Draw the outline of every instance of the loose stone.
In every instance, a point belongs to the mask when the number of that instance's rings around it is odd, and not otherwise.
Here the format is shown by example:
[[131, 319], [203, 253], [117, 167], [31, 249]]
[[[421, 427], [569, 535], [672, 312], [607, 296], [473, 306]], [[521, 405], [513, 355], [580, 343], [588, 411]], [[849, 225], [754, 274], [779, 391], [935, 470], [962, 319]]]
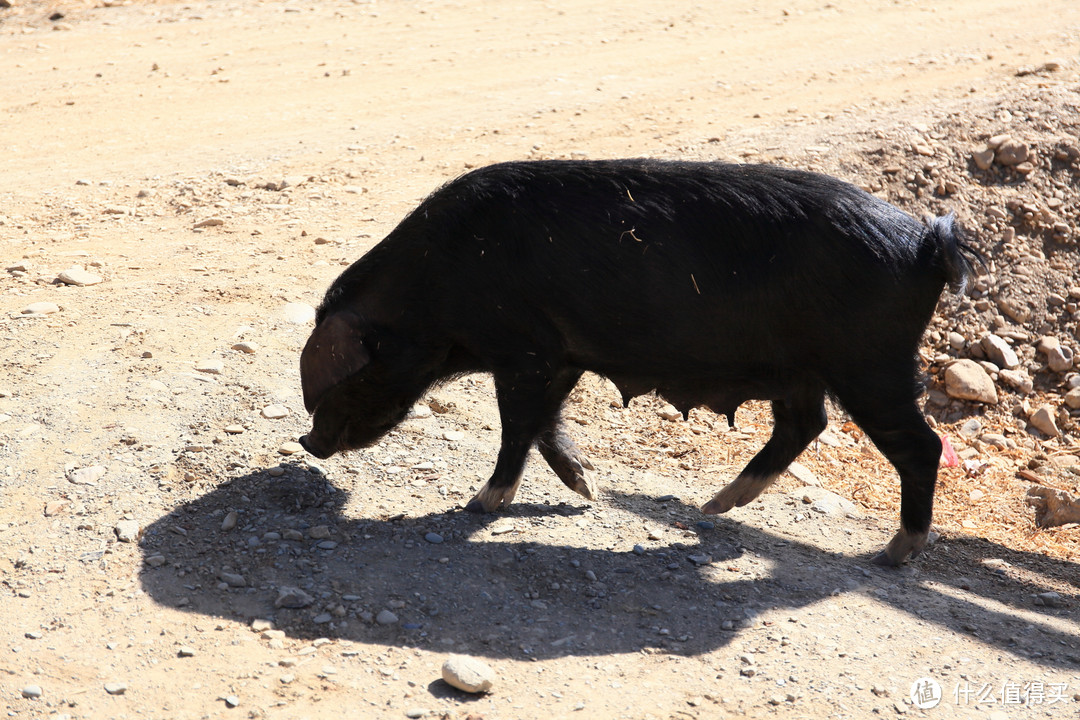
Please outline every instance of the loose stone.
[[1056, 420], [1053, 408], [1049, 405], [1044, 404], [1035, 410], [1029, 418], [1030, 424], [1049, 437], [1054, 438], [1060, 436], [1060, 431], [1057, 426]]
[[982, 338], [980, 343], [988, 359], [994, 363], [1000, 368], [1005, 369], [1012, 369], [1018, 366], [1020, 363], [1019, 359], [1015, 352], [1004, 339], [994, 334], [988, 334]]
[[821, 483], [814, 473], [800, 463], [793, 462], [788, 466], [787, 471], [798, 480], [809, 486], [820, 487]]
[[245, 579], [242, 575], [233, 573], [223, 572], [219, 574], [219, 578], [229, 586], [232, 587], [243, 587], [247, 584]]
[[232, 530], [236, 527], [238, 520], [238, 513], [235, 511], [229, 511], [226, 515], [221, 524], [221, 530], [225, 532]]
[[439, 534], [434, 532], [428, 532], [425, 536], [425, 540], [430, 543], [435, 544], [440, 544], [444, 541], [443, 537]]
[[381, 625], [391, 625], [396, 624], [399, 620], [398, 616], [390, 610], [383, 610], [378, 613], [375, 619], [376, 622]]
[[54, 303], [48, 302], [36, 302], [29, 305], [20, 312], [25, 315], [37, 316], [58, 313], [60, 310], [59, 306]]
[[224, 366], [223, 361], [211, 358], [202, 361], [195, 365], [195, 370], [198, 372], [217, 375], [222, 373]]
[[61, 272], [57, 278], [58, 281], [66, 285], [83, 286], [91, 286], [103, 282], [101, 277], [87, 271], [83, 268], [74, 265], [73, 267]]
[[21, 695], [26, 698], [35, 699], [42, 696], [43, 692], [40, 686], [36, 685], [29, 685], [21, 688]]
[[299, 588], [288, 586], [281, 586], [278, 590], [278, 597], [275, 602], [275, 607], [280, 608], [288, 608], [297, 609], [306, 607], [314, 602], [314, 598], [303, 590]]
[[946, 392], [950, 397], [981, 402], [989, 404], [996, 404], [998, 400], [997, 392], [992, 380], [983, 367], [973, 360], [963, 359], [952, 363], [946, 368], [945, 375]]
[[283, 418], [289, 415], [289, 410], [286, 406], [279, 404], [272, 404], [263, 408], [262, 413], [263, 416], [270, 419], [278, 419]]
[[442, 667], [442, 679], [452, 686], [469, 693], [481, 693], [489, 691], [493, 685], [495, 678], [494, 672], [490, 666], [478, 659], [462, 655], [451, 655], [444, 663]]
[[111, 695], [123, 695], [128, 688], [126, 683], [122, 682], [112, 682], [104, 684], [104, 688], [107, 693]]
[[972, 158], [976, 165], [981, 170], [987, 170], [992, 166], [995, 156], [995, 151], [990, 148], [982, 148], [984, 149], [972, 153]]
[[658, 416], [666, 420], [674, 422], [681, 420], [683, 417], [682, 413], [673, 406], [669, 404], [664, 406], [657, 411]]
[[120, 541], [128, 543], [137, 541], [141, 529], [138, 522], [131, 520], [122, 520], [116, 524], [114, 530], [117, 536]]
[[68, 478], [73, 484], [84, 485], [95, 485], [97, 481], [106, 474], [106, 468], [99, 465], [75, 470], [69, 474]]
[[292, 455], [303, 451], [304, 447], [297, 442], [286, 442], [279, 448], [278, 453], [285, 455]]

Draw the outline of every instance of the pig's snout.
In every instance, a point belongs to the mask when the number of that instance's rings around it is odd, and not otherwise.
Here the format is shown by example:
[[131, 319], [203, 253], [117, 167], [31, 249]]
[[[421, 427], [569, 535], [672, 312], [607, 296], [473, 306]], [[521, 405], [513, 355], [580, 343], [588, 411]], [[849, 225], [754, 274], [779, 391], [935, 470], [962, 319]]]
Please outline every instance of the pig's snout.
[[299, 442], [304, 449], [310, 454], [318, 458], [323, 459], [328, 458], [334, 454], [334, 450], [321, 447], [312, 438], [310, 434], [299, 437]]

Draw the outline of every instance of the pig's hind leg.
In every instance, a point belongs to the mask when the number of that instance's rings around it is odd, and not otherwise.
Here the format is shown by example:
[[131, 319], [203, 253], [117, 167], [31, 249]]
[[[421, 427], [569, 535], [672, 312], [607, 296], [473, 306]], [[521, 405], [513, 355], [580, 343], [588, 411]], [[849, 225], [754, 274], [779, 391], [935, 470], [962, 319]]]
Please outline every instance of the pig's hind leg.
[[933, 497], [942, 447], [940, 439], [928, 425], [918, 407], [910, 378], [914, 376], [914, 368], [905, 366], [893, 373], [891, 382], [881, 378], [860, 386], [856, 392], [847, 387], [834, 388], [838, 400], [898, 472], [901, 485], [901, 528], [884, 549], [872, 560], [877, 565], [896, 566], [918, 555], [927, 545], [932, 515]]
[[464, 509], [471, 512], [492, 512], [511, 503], [518, 489], [528, 452], [537, 440], [547, 441], [547, 453], [542, 446], [540, 451], [564, 481], [570, 485], [559, 469], [566, 471], [573, 480], [574, 464], [583, 465], [573, 452], [577, 447], [557, 429], [557, 416], [562, 403], [581, 375], [580, 371], [564, 369], [552, 375], [539, 371], [494, 372], [501, 424], [501, 445], [494, 471], [490, 479]]
[[814, 387], [795, 396], [771, 402], [774, 421], [773, 433], [769, 440], [735, 479], [718, 493], [702, 508], [702, 512], [709, 514], [723, 513], [734, 507], [745, 505], [757, 498], [790, 464], [827, 425], [827, 417], [824, 404], [824, 389]]
[[536, 443], [537, 449], [551, 468], [567, 487], [589, 500], [595, 500], [596, 490], [591, 476], [587, 471], [595, 470], [593, 465], [566, 433], [560, 422], [556, 420], [548, 429], [542, 432]]

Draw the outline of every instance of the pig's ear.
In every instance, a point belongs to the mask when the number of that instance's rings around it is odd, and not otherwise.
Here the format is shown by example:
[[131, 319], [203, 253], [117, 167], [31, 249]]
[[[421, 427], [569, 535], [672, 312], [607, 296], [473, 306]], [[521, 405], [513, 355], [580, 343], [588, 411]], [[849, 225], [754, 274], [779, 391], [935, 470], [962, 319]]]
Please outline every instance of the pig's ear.
[[340, 312], [327, 317], [315, 328], [301, 355], [300, 368], [305, 406], [309, 412], [314, 412], [326, 392], [362, 369], [370, 361], [370, 355], [362, 340], [359, 318], [350, 313]]

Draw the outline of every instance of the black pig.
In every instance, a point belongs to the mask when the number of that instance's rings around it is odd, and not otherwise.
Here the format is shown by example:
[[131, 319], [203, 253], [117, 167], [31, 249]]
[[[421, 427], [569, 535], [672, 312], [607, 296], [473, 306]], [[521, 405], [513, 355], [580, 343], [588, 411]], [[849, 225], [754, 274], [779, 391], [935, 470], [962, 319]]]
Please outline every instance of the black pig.
[[702, 508], [704, 513], [720, 513], [754, 500], [826, 426], [825, 395], [830, 392], [894, 465], [901, 480], [901, 528], [876, 560], [893, 566], [920, 552], [927, 541], [941, 443], [918, 410], [917, 346], [946, 282], [959, 291], [973, 271], [974, 253], [962, 242], [950, 216], [920, 223], [892, 205], [828, 176], [764, 165], [624, 160], [513, 162], [479, 169], [450, 182], [427, 198], [380, 243], [340, 275], [327, 292], [300, 361], [305, 405], [314, 414], [312, 430], [300, 442], [318, 458], [369, 445], [400, 422], [427, 388], [472, 371], [493, 374], [501, 420], [501, 445], [494, 473], [466, 509], [491, 512], [513, 501], [528, 451], [534, 445], [565, 484], [590, 500], [596, 495], [586, 471], [592, 468], [560, 424], [560, 407], [585, 370], [608, 376], [628, 399], [655, 390], [682, 411], [702, 405], [729, 417], [747, 399], [770, 399], [775, 422], [772, 437], [737, 477]]

